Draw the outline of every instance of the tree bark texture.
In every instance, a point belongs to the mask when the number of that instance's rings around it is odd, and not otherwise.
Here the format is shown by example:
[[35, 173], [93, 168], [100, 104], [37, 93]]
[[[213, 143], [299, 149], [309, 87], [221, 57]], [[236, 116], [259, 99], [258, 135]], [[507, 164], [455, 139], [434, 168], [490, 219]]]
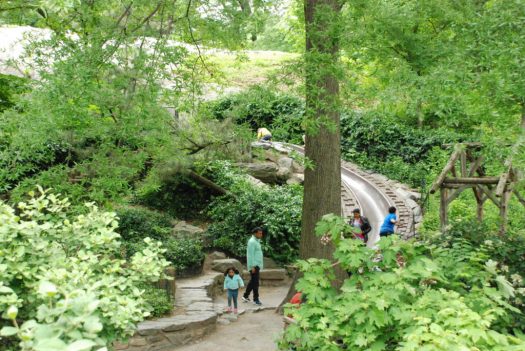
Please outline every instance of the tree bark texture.
[[339, 88], [337, 76], [340, 2], [336, 0], [305, 0], [306, 50], [305, 60], [306, 66], [306, 132], [305, 155], [314, 165], [314, 169], [305, 169], [304, 194], [302, 221], [302, 230], [300, 246], [300, 258], [307, 258], [313, 257], [322, 258], [331, 258], [333, 247], [320, 245], [320, 240], [314, 233], [315, 225], [323, 215], [331, 213], [340, 215], [341, 211], [340, 137], [340, 119], [338, 101]]

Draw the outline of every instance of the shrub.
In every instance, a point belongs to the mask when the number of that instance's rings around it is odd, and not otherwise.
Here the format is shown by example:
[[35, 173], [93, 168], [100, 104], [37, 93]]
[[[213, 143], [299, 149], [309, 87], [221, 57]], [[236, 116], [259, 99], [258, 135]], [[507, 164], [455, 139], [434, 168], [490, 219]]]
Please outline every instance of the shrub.
[[269, 88], [262, 86], [255, 86], [246, 91], [231, 95], [211, 103], [206, 107], [214, 117], [220, 120], [231, 118], [239, 124], [247, 124], [254, 132], [260, 127], [267, 127], [272, 133], [275, 140], [287, 141], [297, 143], [301, 143], [304, 132], [302, 125], [302, 120], [304, 113], [304, 104], [302, 100], [294, 96], [277, 92]]
[[159, 189], [152, 190], [138, 196], [135, 200], [136, 203], [161, 211], [168, 213], [172, 216], [181, 219], [191, 219], [202, 218], [205, 214], [205, 210], [211, 200], [211, 196], [209, 190], [191, 180], [189, 177], [182, 175], [173, 175], [169, 182], [164, 182]]
[[130, 207], [120, 209], [117, 213], [120, 219], [120, 225], [118, 230], [123, 239], [123, 244], [126, 252], [126, 256], [130, 257], [143, 249], [143, 241], [146, 236], [162, 242], [165, 249], [164, 256], [176, 269], [177, 274], [183, 274], [182, 272], [194, 270], [200, 272], [204, 257], [201, 239], [177, 238], [173, 237], [172, 232], [172, 218], [166, 214], [139, 207]]
[[340, 218], [329, 214], [317, 225], [316, 234], [327, 236], [335, 245], [334, 259], [351, 275], [345, 279], [340, 290], [331, 285], [335, 275], [333, 263], [325, 259], [311, 259], [297, 263], [304, 275], [298, 282], [296, 288], [308, 296], [308, 301], [299, 308], [287, 308], [286, 313], [290, 313], [299, 322], [289, 326], [285, 331], [280, 349], [292, 349], [300, 351], [325, 349], [328, 344], [330, 349], [415, 351], [423, 349], [431, 351], [450, 350], [510, 351], [523, 349], [525, 341], [522, 334], [514, 328], [512, 297], [523, 292], [510, 283], [494, 261], [490, 259], [489, 251], [485, 246], [475, 247], [461, 240], [457, 240], [450, 246], [445, 246], [402, 241], [396, 236], [381, 239], [378, 245], [382, 256], [378, 259], [377, 252], [363, 245], [358, 240], [341, 239], [341, 233], [353, 230]]
[[208, 213], [213, 222], [208, 229], [207, 233], [215, 248], [220, 249], [236, 257], [244, 258], [246, 254], [246, 245], [252, 229], [261, 225], [266, 231], [263, 243], [264, 254], [282, 263], [290, 262], [297, 257], [301, 228], [302, 186], [287, 186], [260, 188], [249, 183], [240, 171], [236, 170], [227, 162], [215, 163], [211, 168], [217, 183], [229, 190], [234, 198], [227, 196], [218, 198], [211, 203]]
[[145, 240], [144, 250], [135, 254], [127, 261], [118, 258], [121, 244], [119, 235], [115, 230], [118, 224], [114, 213], [100, 212], [94, 205], [88, 205], [89, 209], [86, 214], [72, 217], [67, 214], [68, 201], [42, 191], [42, 195], [31, 197], [27, 203], [18, 204], [19, 215], [15, 215], [15, 209], [0, 202], [0, 241], [2, 249], [0, 253], [0, 309], [4, 311], [0, 335], [12, 341], [17, 339], [20, 350], [78, 350], [98, 350], [111, 344], [114, 340], [123, 339], [133, 334], [137, 324], [150, 314], [142, 292], [137, 286], [158, 281], [168, 263], [163, 259], [161, 245], [149, 239]]
[[143, 296], [147, 305], [148, 305], [152, 317], [161, 317], [171, 312], [173, 308], [172, 302], [168, 294], [164, 289], [160, 289], [150, 285], [145, 285], [141, 288], [145, 290], [144, 291]]
[[176, 272], [178, 276], [194, 275], [200, 273], [202, 269], [202, 265], [205, 257], [203, 250], [201, 239], [177, 238], [170, 238], [165, 242], [164, 246], [167, 250], [165, 256], [168, 261], [172, 262], [172, 265], [176, 268]]

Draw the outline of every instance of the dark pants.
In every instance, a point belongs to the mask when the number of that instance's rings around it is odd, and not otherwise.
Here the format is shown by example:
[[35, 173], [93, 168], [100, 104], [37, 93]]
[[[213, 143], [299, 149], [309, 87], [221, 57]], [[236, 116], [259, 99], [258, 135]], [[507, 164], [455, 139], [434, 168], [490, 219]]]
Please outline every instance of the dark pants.
[[238, 297], [238, 293], [239, 289], [228, 289], [227, 293], [228, 301], [228, 307], [231, 307], [232, 303], [232, 299], [233, 300], [233, 304], [235, 309], [239, 308], [238, 307], [237, 299]]
[[386, 237], [390, 235], [393, 235], [394, 233], [390, 231], [385, 231], [387, 232], [380, 232], [380, 237]]
[[255, 273], [253, 273], [250, 269], [250, 280], [248, 284], [245, 293], [242, 295], [246, 298], [248, 298], [252, 290], [253, 290], [253, 301], [255, 302], [259, 301], [259, 267], [255, 267]]
[[266, 135], [262, 137], [261, 140], [262, 141], [269, 141], [273, 138], [272, 137], [271, 135]]

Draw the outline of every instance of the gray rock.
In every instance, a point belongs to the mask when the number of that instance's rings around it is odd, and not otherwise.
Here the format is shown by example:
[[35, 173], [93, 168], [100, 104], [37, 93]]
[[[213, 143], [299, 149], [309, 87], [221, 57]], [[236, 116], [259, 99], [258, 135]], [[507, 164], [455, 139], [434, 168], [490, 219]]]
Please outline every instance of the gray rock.
[[214, 251], [207, 256], [209, 256], [211, 260], [225, 259], [227, 258], [226, 254], [223, 253], [218, 251]]
[[284, 280], [287, 278], [287, 274], [285, 269], [263, 269], [260, 273], [260, 279], [263, 280]]
[[289, 179], [292, 173], [291, 174], [291, 169], [280, 167], [277, 172], [276, 175], [279, 181], [285, 181]]
[[241, 272], [243, 271], [243, 266], [238, 260], [234, 259], [221, 259], [217, 260], [212, 261], [212, 269], [219, 272], [224, 272], [229, 268], [233, 266], [234, 267]]
[[287, 184], [300, 184], [304, 183], [304, 174], [299, 173], [295, 173], [291, 175], [291, 177], [287, 180]]
[[293, 173], [299, 173], [303, 174], [305, 170], [303, 165], [299, 164], [298, 162], [294, 160], [292, 165], [292, 169]]
[[280, 268], [278, 264], [272, 259], [269, 257], [263, 257], [263, 262], [265, 271], [267, 269]]
[[204, 233], [205, 231], [202, 229], [198, 227], [191, 225], [184, 221], [178, 221], [172, 230], [172, 235], [178, 237], [184, 237], [197, 238], [201, 237]]
[[409, 191], [400, 187], [398, 187], [397, 189], [396, 187], [396, 192], [402, 197], [406, 199], [410, 199], [416, 201], [420, 199], [421, 199], [421, 194], [417, 193], [418, 192]]
[[292, 158], [285, 156], [281, 157], [277, 160], [277, 163], [280, 168], [284, 168], [289, 170], [290, 174], [292, 172], [293, 162], [294, 162]]
[[277, 183], [278, 181], [277, 173], [279, 169], [275, 163], [271, 162], [263, 162], [261, 163], [257, 163], [239, 164], [240, 167], [246, 170], [249, 174], [265, 183], [271, 183], [269, 184]]
[[267, 187], [267, 184], [266, 184], [260, 180], [248, 174], [245, 175], [249, 183], [250, 183], [255, 186], [260, 187]]
[[280, 268], [274, 260], [268, 257], [263, 257], [263, 261], [264, 267], [265, 269], [269, 269]]
[[271, 145], [269, 143], [263, 142], [252, 142], [251, 145], [254, 148], [261, 148], [266, 150], [271, 149]]
[[404, 200], [406, 201], [405, 202], [409, 208], [410, 207], [412, 209], [418, 208], [419, 206], [419, 204], [413, 200], [409, 198]]

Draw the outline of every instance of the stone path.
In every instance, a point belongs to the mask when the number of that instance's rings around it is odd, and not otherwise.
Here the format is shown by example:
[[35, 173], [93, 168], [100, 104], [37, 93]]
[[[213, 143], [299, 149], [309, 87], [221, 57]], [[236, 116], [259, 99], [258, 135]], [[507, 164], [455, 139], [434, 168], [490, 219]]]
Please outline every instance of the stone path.
[[[239, 310], [241, 314], [236, 318], [227, 318], [227, 315], [220, 316], [218, 320], [219, 322], [215, 331], [201, 339], [185, 346], [175, 348], [169, 351], [272, 351], [277, 350], [276, 343], [283, 329], [282, 316], [274, 312], [288, 291], [289, 285], [277, 287], [265, 286], [260, 287], [260, 298], [264, 305], [262, 308], [257, 307], [250, 303], [245, 303], [239, 302]], [[215, 301], [215, 305], [218, 311], [223, 311], [227, 303], [226, 294], [220, 294]]]
[[[218, 345], [214, 339], [223, 334], [215, 332], [218, 327], [221, 332], [225, 327], [233, 332], [246, 328], [250, 329], [243, 332], [244, 337], [243, 341], [257, 340], [257, 344], [262, 345], [260, 350], [273, 350], [276, 330], [282, 330], [281, 317], [273, 312], [286, 295], [289, 285], [273, 286], [260, 286], [260, 293], [261, 299], [264, 305], [259, 307], [252, 304], [239, 302], [239, 316], [223, 313], [227, 303], [226, 295], [223, 291], [223, 274], [211, 271], [197, 277], [176, 280], [176, 307], [174, 312], [171, 316], [143, 322], [138, 325], [137, 333], [127, 343], [115, 343], [115, 350], [138, 351], [168, 351], [175, 350], [184, 345], [193, 344], [186, 350], [208, 350], [209, 345]], [[251, 334], [255, 329], [261, 329], [262, 333]], [[198, 341], [206, 337], [202, 347]], [[272, 320], [264, 323], [260, 318]], [[259, 317], [260, 313], [268, 317]], [[266, 328], [267, 323], [272, 328]]]

